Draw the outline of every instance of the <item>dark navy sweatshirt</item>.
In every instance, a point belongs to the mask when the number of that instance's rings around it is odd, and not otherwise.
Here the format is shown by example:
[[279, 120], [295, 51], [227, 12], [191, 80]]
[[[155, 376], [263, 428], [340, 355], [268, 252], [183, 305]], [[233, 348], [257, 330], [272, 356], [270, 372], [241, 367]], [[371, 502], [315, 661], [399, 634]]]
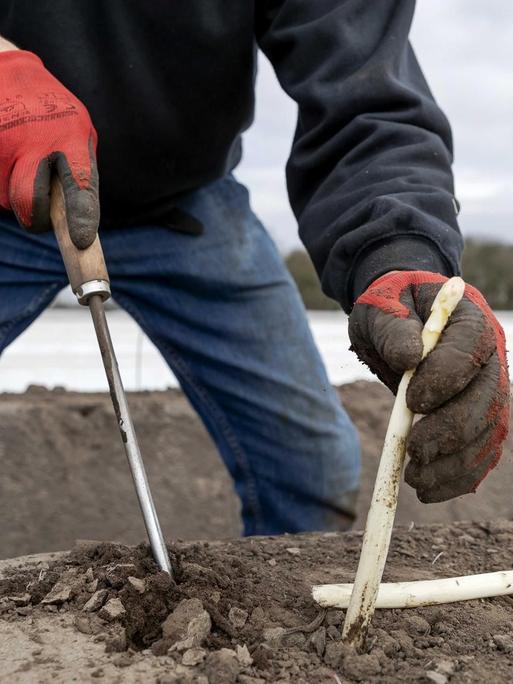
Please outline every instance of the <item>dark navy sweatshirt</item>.
[[462, 243], [457, 224], [457, 206], [453, 195], [451, 131], [448, 122], [433, 99], [408, 41], [415, 0], [88, 0], [0, 0], [0, 33], [19, 47], [37, 53], [49, 70], [86, 104], [99, 135], [98, 157], [102, 222], [105, 226], [165, 222], [179, 196], [223, 176], [237, 165], [241, 157], [241, 134], [252, 124], [257, 47], [271, 60], [282, 87], [298, 104], [297, 126], [287, 170], [289, 198], [299, 226], [299, 233], [317, 269], [325, 292], [349, 311], [356, 296], [376, 277], [392, 269], [425, 269], [452, 275], [458, 272]]

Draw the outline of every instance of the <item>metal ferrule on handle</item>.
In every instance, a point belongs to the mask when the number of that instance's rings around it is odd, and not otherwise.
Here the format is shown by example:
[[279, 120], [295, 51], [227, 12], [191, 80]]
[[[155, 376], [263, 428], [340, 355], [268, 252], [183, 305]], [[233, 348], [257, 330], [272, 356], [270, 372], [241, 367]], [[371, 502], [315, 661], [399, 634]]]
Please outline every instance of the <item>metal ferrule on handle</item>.
[[107, 301], [111, 296], [111, 290], [109, 281], [96, 279], [84, 283], [78, 287], [74, 292], [80, 305], [88, 305], [90, 297], [97, 295], [101, 298], [103, 302]]

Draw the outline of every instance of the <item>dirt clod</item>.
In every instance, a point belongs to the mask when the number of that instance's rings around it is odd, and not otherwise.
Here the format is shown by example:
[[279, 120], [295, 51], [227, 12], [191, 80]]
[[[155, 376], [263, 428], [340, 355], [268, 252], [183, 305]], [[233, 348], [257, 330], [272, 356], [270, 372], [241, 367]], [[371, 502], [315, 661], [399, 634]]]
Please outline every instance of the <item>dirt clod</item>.
[[119, 598], [112, 598], [100, 609], [99, 613], [99, 617], [105, 620], [110, 621], [118, 620], [119, 619], [126, 614], [126, 610]]
[[492, 637], [492, 638], [496, 645], [498, 649], [506, 653], [509, 653], [513, 652], [513, 638], [511, 635], [497, 634]]
[[99, 590], [96, 590], [84, 605], [82, 609], [85, 612], [94, 612], [100, 609], [103, 605], [108, 593], [107, 589], [103, 589]]
[[137, 578], [138, 577], [129, 576], [128, 578], [128, 582], [135, 590], [136, 591], [141, 594], [144, 593], [146, 586], [145, 588], [145, 583], [143, 579]]
[[381, 671], [381, 665], [378, 657], [374, 654], [365, 654], [361, 655], [353, 654], [349, 654], [344, 659], [343, 665], [345, 673], [356, 682], [364, 681], [368, 682], [373, 676], [378, 675]]
[[207, 655], [207, 651], [202, 648], [192, 648], [185, 651], [182, 657], [182, 664], [188, 666], [194, 666], [199, 664], [203, 662]]
[[100, 633], [103, 629], [103, 624], [98, 618], [94, 617], [81, 615], [77, 615], [74, 620], [74, 624], [78, 631], [84, 634], [95, 635]]
[[44, 605], [61, 604], [70, 600], [72, 595], [72, 587], [63, 583], [59, 582], [54, 585], [54, 586], [42, 600], [41, 603]]
[[264, 640], [268, 645], [272, 647], [276, 647], [280, 644], [286, 633], [286, 629], [281, 627], [274, 627], [270, 628], [264, 629], [262, 635]]
[[323, 656], [326, 646], [326, 627], [321, 627], [310, 636], [310, 643], [313, 648], [319, 657]]
[[249, 616], [248, 612], [246, 610], [236, 607], [232, 607], [229, 611], [228, 618], [233, 627], [237, 629], [242, 629], [245, 625]]
[[201, 601], [197, 599], [194, 598], [181, 601], [172, 613], [167, 617], [162, 626], [162, 631], [164, 638], [166, 638], [172, 651], [184, 651], [201, 646], [210, 632], [212, 624], [209, 613], [205, 610]]
[[242, 645], [244, 646], [237, 645], [235, 650], [237, 658], [242, 667], [247, 667], [251, 666], [253, 662], [253, 658], [251, 656], [246, 644]]
[[329, 641], [325, 648], [324, 661], [329, 667], [336, 668], [342, 663], [346, 655], [350, 654], [352, 650], [340, 641]]
[[210, 654], [207, 658], [206, 663], [206, 673], [208, 677], [209, 684], [234, 684], [241, 669], [241, 665], [235, 651], [225, 648], [220, 649], [220, 650]]

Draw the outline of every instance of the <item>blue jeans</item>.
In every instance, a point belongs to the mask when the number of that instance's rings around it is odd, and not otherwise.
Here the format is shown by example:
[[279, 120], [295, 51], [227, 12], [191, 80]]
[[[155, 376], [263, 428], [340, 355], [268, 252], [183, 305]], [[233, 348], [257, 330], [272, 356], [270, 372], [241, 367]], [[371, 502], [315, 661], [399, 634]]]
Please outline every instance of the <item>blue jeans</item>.
[[[115, 301], [135, 319], [160, 351], [208, 429], [232, 477], [241, 502], [245, 534], [251, 535], [348, 528], [353, 518], [359, 479], [359, 443], [357, 433], [329, 382], [324, 367], [309, 330], [302, 301], [270, 237], [250, 209], [247, 190], [230, 175], [183, 198], [178, 205], [205, 225], [203, 236], [190, 236], [152, 225], [100, 232]], [[0, 216], [0, 353], [38, 316], [68, 282], [53, 233], [40, 236], [25, 233], [9, 215]]]

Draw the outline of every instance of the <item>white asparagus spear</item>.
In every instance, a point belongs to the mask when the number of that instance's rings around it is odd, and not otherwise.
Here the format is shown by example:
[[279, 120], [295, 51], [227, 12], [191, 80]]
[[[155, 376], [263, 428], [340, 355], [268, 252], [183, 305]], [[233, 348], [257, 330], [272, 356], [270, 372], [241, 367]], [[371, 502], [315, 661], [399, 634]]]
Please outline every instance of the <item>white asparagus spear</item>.
[[[372, 500], [367, 519], [359, 563], [343, 629], [343, 640], [359, 649], [363, 646], [369, 624], [373, 616], [379, 586], [387, 557], [396, 509], [399, 486], [405, 456], [407, 439], [412, 425], [413, 414], [406, 406], [406, 391], [414, 370], [404, 372], [398, 389], [387, 431], [377, 475]], [[463, 296], [465, 284], [461, 278], [453, 277], [444, 283], [433, 302], [430, 315], [422, 331], [423, 349], [423, 358], [434, 348], [450, 316]]]
[[[379, 587], [375, 608], [411, 608], [420, 606], [433, 605], [504, 595], [513, 594], [513, 570], [508, 570], [465, 576], [430, 580], [389, 583], [382, 583]], [[313, 598], [320, 606], [325, 607], [347, 608], [353, 588], [353, 584], [314, 585], [312, 592]]]

